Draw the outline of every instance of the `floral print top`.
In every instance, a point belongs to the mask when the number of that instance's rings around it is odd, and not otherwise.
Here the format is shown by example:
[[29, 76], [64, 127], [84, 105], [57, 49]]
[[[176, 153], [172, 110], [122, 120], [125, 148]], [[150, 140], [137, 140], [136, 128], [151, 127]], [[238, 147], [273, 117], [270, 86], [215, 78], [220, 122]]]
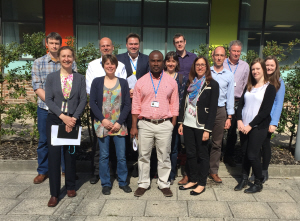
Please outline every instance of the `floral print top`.
[[[119, 118], [120, 114], [121, 100], [122, 96], [121, 91], [121, 87], [118, 79], [116, 84], [113, 88], [109, 89], [104, 86], [103, 87], [103, 96], [102, 113], [105, 119], [107, 119], [113, 123], [114, 124]], [[94, 120], [94, 126], [97, 137], [102, 138], [108, 136], [114, 136], [118, 135], [120, 136], [124, 136], [128, 135], [127, 128], [127, 126], [123, 124], [118, 132], [114, 133], [113, 133], [105, 128], [100, 121], [98, 121]]]
[[[73, 78], [73, 74], [71, 74], [66, 77], [65, 77], [61, 74], [60, 73], [61, 84], [62, 92], [65, 99], [68, 99], [70, 95], [72, 87]], [[68, 105], [66, 101], [62, 101], [61, 111], [64, 113], [67, 113], [68, 111]]]

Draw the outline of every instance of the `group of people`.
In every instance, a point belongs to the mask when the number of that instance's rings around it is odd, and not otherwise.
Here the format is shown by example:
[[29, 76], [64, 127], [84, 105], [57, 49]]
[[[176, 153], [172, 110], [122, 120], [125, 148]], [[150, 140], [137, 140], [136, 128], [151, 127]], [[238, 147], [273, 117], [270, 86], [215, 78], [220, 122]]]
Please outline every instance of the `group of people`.
[[[126, 161], [126, 153], [132, 150], [132, 141], [138, 145], [138, 186], [133, 195], [140, 198], [150, 187], [150, 160], [153, 147], [156, 147], [157, 159], [157, 185], [165, 197], [174, 196], [169, 186], [174, 183], [177, 172], [177, 161], [182, 135], [186, 152], [186, 164], [183, 178], [178, 182], [180, 190], [191, 189], [190, 195], [198, 195], [204, 192], [208, 176], [216, 183], [221, 183], [222, 179], [218, 175], [219, 163], [223, 150], [224, 162], [235, 167], [233, 157], [238, 128], [242, 147], [243, 159], [242, 179], [233, 190], [241, 190], [247, 186], [249, 180], [255, 182], [244, 192], [253, 193], [262, 191], [262, 183], [268, 179], [268, 167], [271, 158], [270, 137], [277, 127], [281, 112], [285, 90], [284, 83], [280, 77], [279, 66], [276, 57], [271, 56], [263, 60], [259, 58], [255, 59], [250, 66], [240, 59], [243, 44], [237, 40], [230, 42], [228, 59], [224, 47], [220, 46], [212, 51], [213, 67], [206, 58], [186, 51], [186, 40], [183, 34], [176, 34], [172, 40], [176, 50], [167, 53], [165, 57], [156, 49], [148, 55], [140, 53], [140, 36], [131, 32], [126, 38], [127, 53], [113, 55], [114, 47], [110, 38], [102, 38], [99, 42], [101, 57], [89, 63], [85, 77], [77, 72], [74, 50], [68, 46], [61, 47], [62, 39], [58, 33], [52, 32], [46, 37], [46, 45], [49, 51], [46, 55], [34, 61], [32, 68], [32, 86], [38, 97], [38, 128], [40, 135], [38, 146], [38, 175], [34, 180], [35, 184], [41, 183], [49, 177], [51, 197], [47, 206], [52, 207], [57, 205], [60, 192], [61, 172], [60, 167], [64, 168], [66, 190], [69, 197], [76, 196], [75, 184], [76, 176], [76, 147], [73, 151], [67, 146], [51, 146], [51, 125], [64, 124], [66, 132], [71, 132], [75, 126], [80, 125], [80, 117], [87, 103], [88, 94], [94, 139], [92, 155], [93, 173], [90, 183], [94, 184], [101, 180], [102, 194], [109, 195], [112, 187], [109, 162], [110, 148], [115, 148], [119, 188], [128, 193], [133, 192], [127, 181], [128, 171]], [[222, 149], [224, 129], [228, 129], [227, 145]], [[250, 168], [252, 168], [253, 174], [249, 179]], [[211, 149], [209, 145], [210, 138], [212, 144]]]

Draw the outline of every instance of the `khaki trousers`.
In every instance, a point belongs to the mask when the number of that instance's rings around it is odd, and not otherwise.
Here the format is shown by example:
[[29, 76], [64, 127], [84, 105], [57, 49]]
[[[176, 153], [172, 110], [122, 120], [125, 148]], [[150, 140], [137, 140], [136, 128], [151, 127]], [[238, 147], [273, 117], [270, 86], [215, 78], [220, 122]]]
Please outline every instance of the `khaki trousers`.
[[138, 141], [139, 145], [138, 149], [139, 153], [138, 163], [139, 171], [139, 175], [138, 186], [147, 189], [150, 185], [150, 160], [152, 148], [156, 146], [158, 165], [157, 164], [158, 177], [158, 187], [161, 189], [170, 187], [170, 183], [168, 180], [170, 174], [171, 168], [170, 154], [171, 150], [171, 143], [173, 128], [173, 124], [168, 120], [164, 122], [159, 124], [155, 124], [141, 119], [138, 123]]

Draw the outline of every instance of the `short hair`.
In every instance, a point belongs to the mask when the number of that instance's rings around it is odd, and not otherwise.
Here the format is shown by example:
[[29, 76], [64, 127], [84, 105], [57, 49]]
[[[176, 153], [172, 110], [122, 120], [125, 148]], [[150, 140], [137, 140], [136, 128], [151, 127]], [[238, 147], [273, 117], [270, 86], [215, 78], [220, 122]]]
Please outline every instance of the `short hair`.
[[175, 44], [175, 39], [181, 37], [183, 37], [184, 41], [186, 40], [184, 35], [180, 33], [176, 33], [173, 38], [173, 44]]
[[193, 83], [193, 81], [197, 75], [195, 65], [196, 67], [196, 63], [199, 59], [203, 59], [205, 61], [206, 67], [205, 78], [206, 76], [206, 82], [209, 84], [212, 79], [211, 71], [210, 69], [210, 65], [207, 58], [203, 56], [198, 56], [194, 61], [191, 67], [189, 74], [189, 80], [187, 82], [187, 86], [188, 86]]
[[225, 57], [226, 55], [226, 50], [224, 46], [218, 46], [213, 50], [212, 54], [214, 57], [215, 51], [217, 48], [223, 48], [225, 52]]
[[177, 52], [171, 51], [167, 53], [164, 60], [164, 66], [165, 64], [164, 68], [165, 72], [167, 69], [166, 64], [165, 66], [166, 62], [167, 61], [171, 58], [173, 58], [177, 63], [177, 67], [176, 65], [175, 70], [177, 73], [180, 69], [179, 59], [177, 54], [175, 53]]
[[66, 50], [70, 50], [72, 53], [72, 57], [73, 55], [74, 60], [76, 60], [76, 56], [75, 51], [72, 47], [68, 46], [64, 46], [60, 48], [59, 49], [57, 53], [57, 55], [59, 58], [61, 51]]
[[134, 33], [129, 33], [126, 38], [126, 43], [127, 43], [129, 38], [137, 38], [139, 41], [140, 43], [140, 36], [138, 34]]
[[255, 79], [252, 74], [252, 66], [257, 63], [259, 63], [261, 66], [263, 71], [264, 77], [264, 83], [267, 83], [269, 80], [269, 78], [267, 74], [267, 70], [266, 68], [265, 61], [261, 58], [257, 58], [253, 60], [250, 66], [250, 71], [247, 84], [247, 89], [250, 93], [251, 90], [257, 83]]
[[109, 60], [111, 63], [116, 65], [116, 69], [118, 66], [118, 60], [116, 56], [114, 55], [106, 54], [108, 55], [103, 55], [102, 60], [102, 66], [104, 69], [104, 64], [107, 63], [105, 62]]
[[161, 51], [157, 50], [153, 50], [149, 55], [149, 61], [150, 59], [150, 55], [153, 53], [158, 53], [162, 55], [163, 58], [163, 55]]
[[227, 49], [231, 50], [231, 47], [235, 45], [238, 46], [240, 46], [242, 49], [243, 45], [242, 42], [238, 40], [234, 40], [229, 43], [229, 48]]
[[53, 32], [49, 33], [46, 37], [46, 41], [48, 44], [48, 39], [53, 39], [61, 41], [60, 42], [60, 46], [62, 43], [62, 37], [56, 32]]

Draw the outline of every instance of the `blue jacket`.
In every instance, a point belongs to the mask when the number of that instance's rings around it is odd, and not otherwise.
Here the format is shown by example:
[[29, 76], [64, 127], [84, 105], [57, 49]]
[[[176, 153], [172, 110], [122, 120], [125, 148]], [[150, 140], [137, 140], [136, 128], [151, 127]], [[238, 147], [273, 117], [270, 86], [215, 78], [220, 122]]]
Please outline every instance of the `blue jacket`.
[[[91, 108], [96, 120], [99, 120], [101, 123], [105, 118], [102, 113], [103, 92], [104, 80], [105, 77], [99, 77], [94, 79], [91, 86], [90, 95], [90, 108]], [[115, 122], [117, 122], [121, 125], [124, 124], [127, 117], [131, 110], [131, 104], [129, 90], [128, 84], [126, 80], [121, 78], [118, 78], [120, 83], [122, 96], [121, 101], [120, 114], [119, 119]]]
[[271, 120], [270, 125], [278, 126], [279, 119], [281, 115], [284, 100], [285, 92], [285, 86], [283, 81], [281, 78], [279, 79], [281, 84], [279, 90], [277, 91], [273, 106], [271, 112]]
[[[137, 79], [138, 79], [144, 75], [149, 72], [149, 58], [147, 55], [140, 53], [139, 54], [137, 65], [136, 75]], [[130, 59], [128, 55], [128, 52], [125, 53], [116, 55], [118, 56], [117, 57], [118, 61], [122, 62], [125, 66], [127, 74], [127, 77], [131, 76], [134, 70], [132, 70]]]

